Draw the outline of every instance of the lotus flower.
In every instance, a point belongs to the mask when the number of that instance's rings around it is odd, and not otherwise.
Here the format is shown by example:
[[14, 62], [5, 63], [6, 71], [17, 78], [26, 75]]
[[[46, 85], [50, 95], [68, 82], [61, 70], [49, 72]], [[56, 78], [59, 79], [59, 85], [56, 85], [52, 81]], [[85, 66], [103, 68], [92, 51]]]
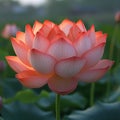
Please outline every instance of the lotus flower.
[[19, 29], [15, 24], [6, 24], [2, 32], [2, 36], [5, 38], [10, 38], [8, 37], [14, 36]]
[[6, 58], [9, 64], [13, 70], [17, 72], [16, 77], [23, 85], [29, 88], [39, 88], [47, 84], [51, 90], [57, 93], [62, 95], [67, 94], [71, 92], [76, 88], [79, 81], [88, 82], [94, 82], [98, 80], [110, 69], [114, 62], [106, 59], [100, 60], [103, 56], [106, 39], [107, 35], [102, 33], [101, 31], [95, 32], [94, 25], [87, 31], [82, 21], [80, 20], [75, 23], [69, 20], [65, 19], [59, 26], [50, 21], [46, 20], [43, 24], [37, 21], [35, 21], [33, 28], [28, 24], [26, 25], [25, 32], [17, 32], [16, 38], [11, 37], [11, 40], [16, 56], [7, 56]]

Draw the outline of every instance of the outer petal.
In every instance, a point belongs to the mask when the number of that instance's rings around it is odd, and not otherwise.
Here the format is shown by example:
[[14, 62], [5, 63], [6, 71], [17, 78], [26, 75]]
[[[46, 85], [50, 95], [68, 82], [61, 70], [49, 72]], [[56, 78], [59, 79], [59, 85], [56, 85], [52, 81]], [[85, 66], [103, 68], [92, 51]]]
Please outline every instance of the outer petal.
[[56, 64], [55, 69], [56, 74], [57, 74], [62, 77], [69, 78], [74, 76], [78, 73], [79, 73], [81, 69], [82, 69], [86, 62], [85, 60], [80, 58], [73, 57], [71, 58], [70, 58], [62, 60]]
[[25, 30], [25, 37], [26, 43], [31, 49], [33, 42], [34, 36], [31, 26], [28, 24], [27, 23]]
[[25, 33], [20, 31], [19, 30], [16, 34], [16, 39], [20, 40], [25, 43]]
[[32, 65], [38, 72], [46, 74], [54, 72], [54, 66], [56, 62], [56, 60], [51, 56], [41, 52], [35, 49], [32, 49], [30, 52], [30, 60]]
[[96, 45], [94, 46], [96, 46], [102, 43], [106, 43], [107, 34], [103, 34], [101, 35], [96, 37]]
[[82, 21], [83, 20], [78, 20], [80, 21], [77, 21], [76, 25], [79, 27], [82, 32], [86, 32], [86, 29]]
[[95, 34], [96, 34], [96, 38], [102, 35], [103, 35], [102, 31], [96, 31]]
[[82, 72], [80, 72], [80, 74], [76, 77], [80, 80], [78, 81], [89, 82], [94, 82], [98, 80], [103, 76], [104, 76], [105, 73], [110, 69], [114, 62], [109, 60], [102, 60], [97, 63], [99, 64], [97, 64], [93, 67], [86, 70]]
[[80, 35], [78, 39], [74, 42], [74, 45], [77, 51], [77, 55], [80, 56], [84, 53], [92, 48], [92, 45], [90, 39], [86, 33], [84, 33]]
[[48, 81], [48, 85], [50, 89], [59, 94], [63, 95], [71, 93], [77, 86], [78, 82], [78, 81], [72, 78], [63, 78], [56, 75], [52, 76]]
[[68, 43], [70, 41], [67, 42], [63, 37], [59, 37], [57, 40], [52, 43], [51, 44], [49, 48], [48, 49], [48, 53], [53, 56], [57, 59], [63, 59], [71, 57], [76, 56], [76, 52], [75, 49], [72, 44]]
[[30, 66], [30, 64], [28, 60], [28, 52], [29, 48], [25, 45], [27, 44], [25, 44], [21, 41], [20, 41], [15, 38], [11, 38], [12, 45], [16, 54], [21, 61], [25, 64], [29, 66]]
[[42, 25], [42, 23], [40, 23], [40, 22], [36, 20], [33, 27], [33, 33], [35, 34], [41, 29]]
[[48, 39], [44, 37], [41, 33], [42, 32], [38, 32], [36, 35], [36, 36], [33, 43], [33, 48], [38, 49], [40, 51], [45, 52], [47, 49], [49, 45], [49, 43]]
[[18, 57], [14, 56], [7, 56], [6, 58], [8, 63], [13, 70], [18, 73], [19, 73], [26, 70], [31, 70], [34, 69], [28, 66], [23, 63], [22, 62]]
[[85, 67], [90, 67], [96, 64], [101, 58], [103, 56], [105, 43], [103, 43], [93, 48], [83, 55], [82, 57], [86, 59], [87, 62], [86, 63]]
[[18, 74], [16, 74], [16, 78], [20, 80], [19, 81], [23, 84], [22, 85], [29, 88], [39, 88], [46, 84], [48, 80], [51, 76], [52, 75], [43, 75], [39, 73], [38, 73], [35, 71], [24, 71]]
[[61, 24], [60, 23], [59, 27], [66, 35], [68, 35], [70, 29], [73, 25], [74, 23], [71, 21], [67, 19], [63, 20]]

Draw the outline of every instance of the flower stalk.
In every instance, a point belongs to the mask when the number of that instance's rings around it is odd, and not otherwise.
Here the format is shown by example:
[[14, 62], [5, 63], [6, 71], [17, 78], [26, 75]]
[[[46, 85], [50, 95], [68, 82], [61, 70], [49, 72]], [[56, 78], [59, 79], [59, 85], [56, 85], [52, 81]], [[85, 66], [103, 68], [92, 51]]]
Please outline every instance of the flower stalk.
[[[114, 50], [116, 39], [116, 35], [119, 29], [119, 27], [118, 23], [117, 23], [114, 29], [113, 35], [111, 41], [110, 47], [109, 58], [110, 59], [112, 60], [113, 58]], [[111, 80], [109, 78], [107, 81], [106, 94], [107, 99], [109, 95], [110, 94], [111, 84]], [[112, 72], [111, 70], [110, 73], [110, 77], [112, 73]]]
[[58, 94], [56, 94], [56, 120], [60, 120], [60, 95]]
[[90, 106], [93, 106], [94, 102], [94, 97], [95, 87], [95, 83], [91, 83], [90, 94]]

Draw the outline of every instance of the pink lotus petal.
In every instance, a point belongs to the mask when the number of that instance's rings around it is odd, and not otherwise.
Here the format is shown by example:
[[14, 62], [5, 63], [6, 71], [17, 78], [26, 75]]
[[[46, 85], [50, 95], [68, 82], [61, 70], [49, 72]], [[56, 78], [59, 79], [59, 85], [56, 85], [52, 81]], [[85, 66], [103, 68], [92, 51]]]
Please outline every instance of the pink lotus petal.
[[95, 47], [96, 46], [102, 43], [106, 43], [107, 34], [102, 34], [101, 36], [97, 36], [96, 41]]
[[80, 74], [76, 77], [80, 80], [78, 81], [89, 82], [94, 82], [98, 80], [104, 76], [106, 72], [110, 69], [114, 62], [109, 60], [102, 60], [100, 61], [94, 66], [82, 72], [80, 72]]
[[71, 28], [69, 32], [68, 37], [71, 41], [75, 41], [76, 39], [79, 35], [79, 34], [81, 31], [77, 25], [75, 23]]
[[94, 66], [89, 69], [103, 69], [107, 67], [111, 68], [114, 63], [115, 62], [110, 60], [105, 59], [101, 60]]
[[28, 54], [29, 48], [25, 45], [27, 44], [25, 44], [21, 41], [20, 41], [15, 38], [11, 38], [12, 45], [16, 54], [21, 61], [25, 64], [29, 66], [31, 66], [28, 60]]
[[62, 60], [56, 64], [55, 69], [56, 74], [57, 74], [62, 77], [69, 78], [74, 76], [78, 73], [79, 73], [81, 69], [82, 69], [86, 62], [85, 60], [80, 58], [73, 57], [71, 58], [67, 58], [69, 59]]
[[43, 24], [47, 26], [51, 29], [53, 28], [55, 24], [53, 22], [49, 20], [45, 20]]
[[76, 56], [76, 52], [75, 49], [72, 44], [69, 44], [64, 38], [60, 37], [59, 36], [58, 40], [54, 41], [54, 43], [52, 43], [48, 49], [48, 53], [53, 56], [57, 59], [63, 59], [71, 57]]
[[100, 60], [103, 55], [104, 51], [105, 43], [101, 43], [103, 44], [100, 44], [97, 46], [93, 48], [83, 55], [82, 57], [87, 60], [85, 67], [90, 67], [94, 65]]
[[83, 20], [79, 20], [79, 22], [78, 20], [76, 24], [82, 32], [86, 32], [86, 29], [82, 21]]
[[102, 31], [96, 31], [95, 34], [96, 34], [96, 38], [102, 35], [103, 35]]
[[33, 27], [33, 33], [35, 34], [41, 29], [42, 25], [42, 23], [40, 23], [40, 22], [36, 20]]
[[67, 19], [63, 20], [61, 24], [60, 23], [59, 27], [66, 35], [68, 35], [70, 29], [73, 25], [74, 23], [71, 21]]
[[24, 64], [18, 57], [14, 56], [7, 56], [6, 59], [11, 68], [16, 72], [19, 73], [26, 70], [32, 70], [34, 69]]
[[23, 72], [16, 74], [16, 78], [20, 81], [23, 86], [30, 88], [39, 88], [45, 85], [46, 84], [47, 84], [48, 79], [52, 76], [50, 75], [45, 75], [38, 73], [35, 71], [23, 71]]
[[42, 35], [46, 37], [47, 37], [52, 28], [51, 28], [48, 26], [44, 24], [43, 25], [39, 31], [39, 33], [40, 31]]
[[49, 45], [49, 43], [48, 39], [43, 36], [40, 32], [38, 32], [35, 37], [33, 44], [33, 48], [34, 48], [40, 51], [45, 52], [47, 49]]
[[30, 25], [28, 24], [27, 23], [25, 30], [25, 38], [26, 42], [30, 49], [31, 47], [32, 49], [32, 45], [34, 37], [33, 31]]
[[53, 38], [54, 40], [56, 36], [59, 35], [65, 36], [66, 35], [62, 32], [64, 31], [61, 31], [59, 27], [56, 25], [54, 25], [54, 26], [51, 30], [48, 35], [48, 39], [51, 41], [53, 41]]
[[25, 33], [20, 31], [19, 30], [16, 34], [16, 39], [21, 40], [24, 44], [25, 42]]
[[50, 31], [51, 31], [55, 24], [52, 22], [48, 20], [45, 20], [42, 27], [41, 28], [39, 32], [40, 32], [44, 35], [42, 36], [48, 37]]
[[88, 32], [88, 36], [90, 39], [91, 44], [94, 45], [95, 45], [96, 39], [96, 37], [94, 25], [93, 24]]
[[72, 78], [68, 79], [70, 78], [63, 78], [56, 75], [52, 76], [48, 81], [48, 85], [50, 89], [58, 94], [64, 95], [67, 94], [71, 93], [73, 91], [75, 91], [73, 90], [77, 87], [78, 81]]
[[44, 74], [48, 74], [54, 72], [54, 66], [56, 62], [56, 61], [52, 56], [48, 55], [45, 53], [43, 53], [35, 49], [32, 49], [30, 52], [30, 60], [33, 67], [39, 72]]
[[82, 33], [84, 34], [81, 34], [79, 38], [74, 42], [74, 45], [77, 51], [77, 55], [80, 56], [84, 53], [92, 48], [92, 43], [91, 45], [90, 39], [86, 33]]

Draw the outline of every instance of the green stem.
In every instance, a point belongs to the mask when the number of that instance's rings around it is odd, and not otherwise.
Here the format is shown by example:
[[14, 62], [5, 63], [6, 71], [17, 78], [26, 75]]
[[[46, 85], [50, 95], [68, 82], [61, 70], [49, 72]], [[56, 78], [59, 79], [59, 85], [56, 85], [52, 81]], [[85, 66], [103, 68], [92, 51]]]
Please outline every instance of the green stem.
[[[109, 79], [107, 80], [107, 90], [106, 90], [106, 97], [107, 97], [107, 101], [108, 101], [108, 98], [110, 93], [110, 89], [111, 89], [111, 81], [110, 81], [110, 76]], [[110, 75], [111, 76], [111, 75]]]
[[113, 35], [111, 41], [110, 46], [109, 59], [113, 59], [113, 55], [115, 44], [116, 34], [119, 28], [119, 26], [120, 25], [116, 24]]
[[60, 120], [60, 95], [58, 94], [56, 94], [56, 120]]
[[95, 87], [95, 83], [91, 83], [90, 96], [90, 106], [93, 106], [94, 102], [94, 97]]
[[[109, 59], [113, 59], [114, 47], [115, 47], [116, 33], [118, 32], [119, 26], [120, 25], [116, 24], [113, 35], [111, 41], [110, 46]], [[110, 79], [108, 79], [107, 81], [107, 85], [106, 88], [107, 86], [106, 91], [106, 96], [108, 99], [108, 97], [110, 93], [111, 83]], [[111, 72], [110, 73], [111, 75]]]

